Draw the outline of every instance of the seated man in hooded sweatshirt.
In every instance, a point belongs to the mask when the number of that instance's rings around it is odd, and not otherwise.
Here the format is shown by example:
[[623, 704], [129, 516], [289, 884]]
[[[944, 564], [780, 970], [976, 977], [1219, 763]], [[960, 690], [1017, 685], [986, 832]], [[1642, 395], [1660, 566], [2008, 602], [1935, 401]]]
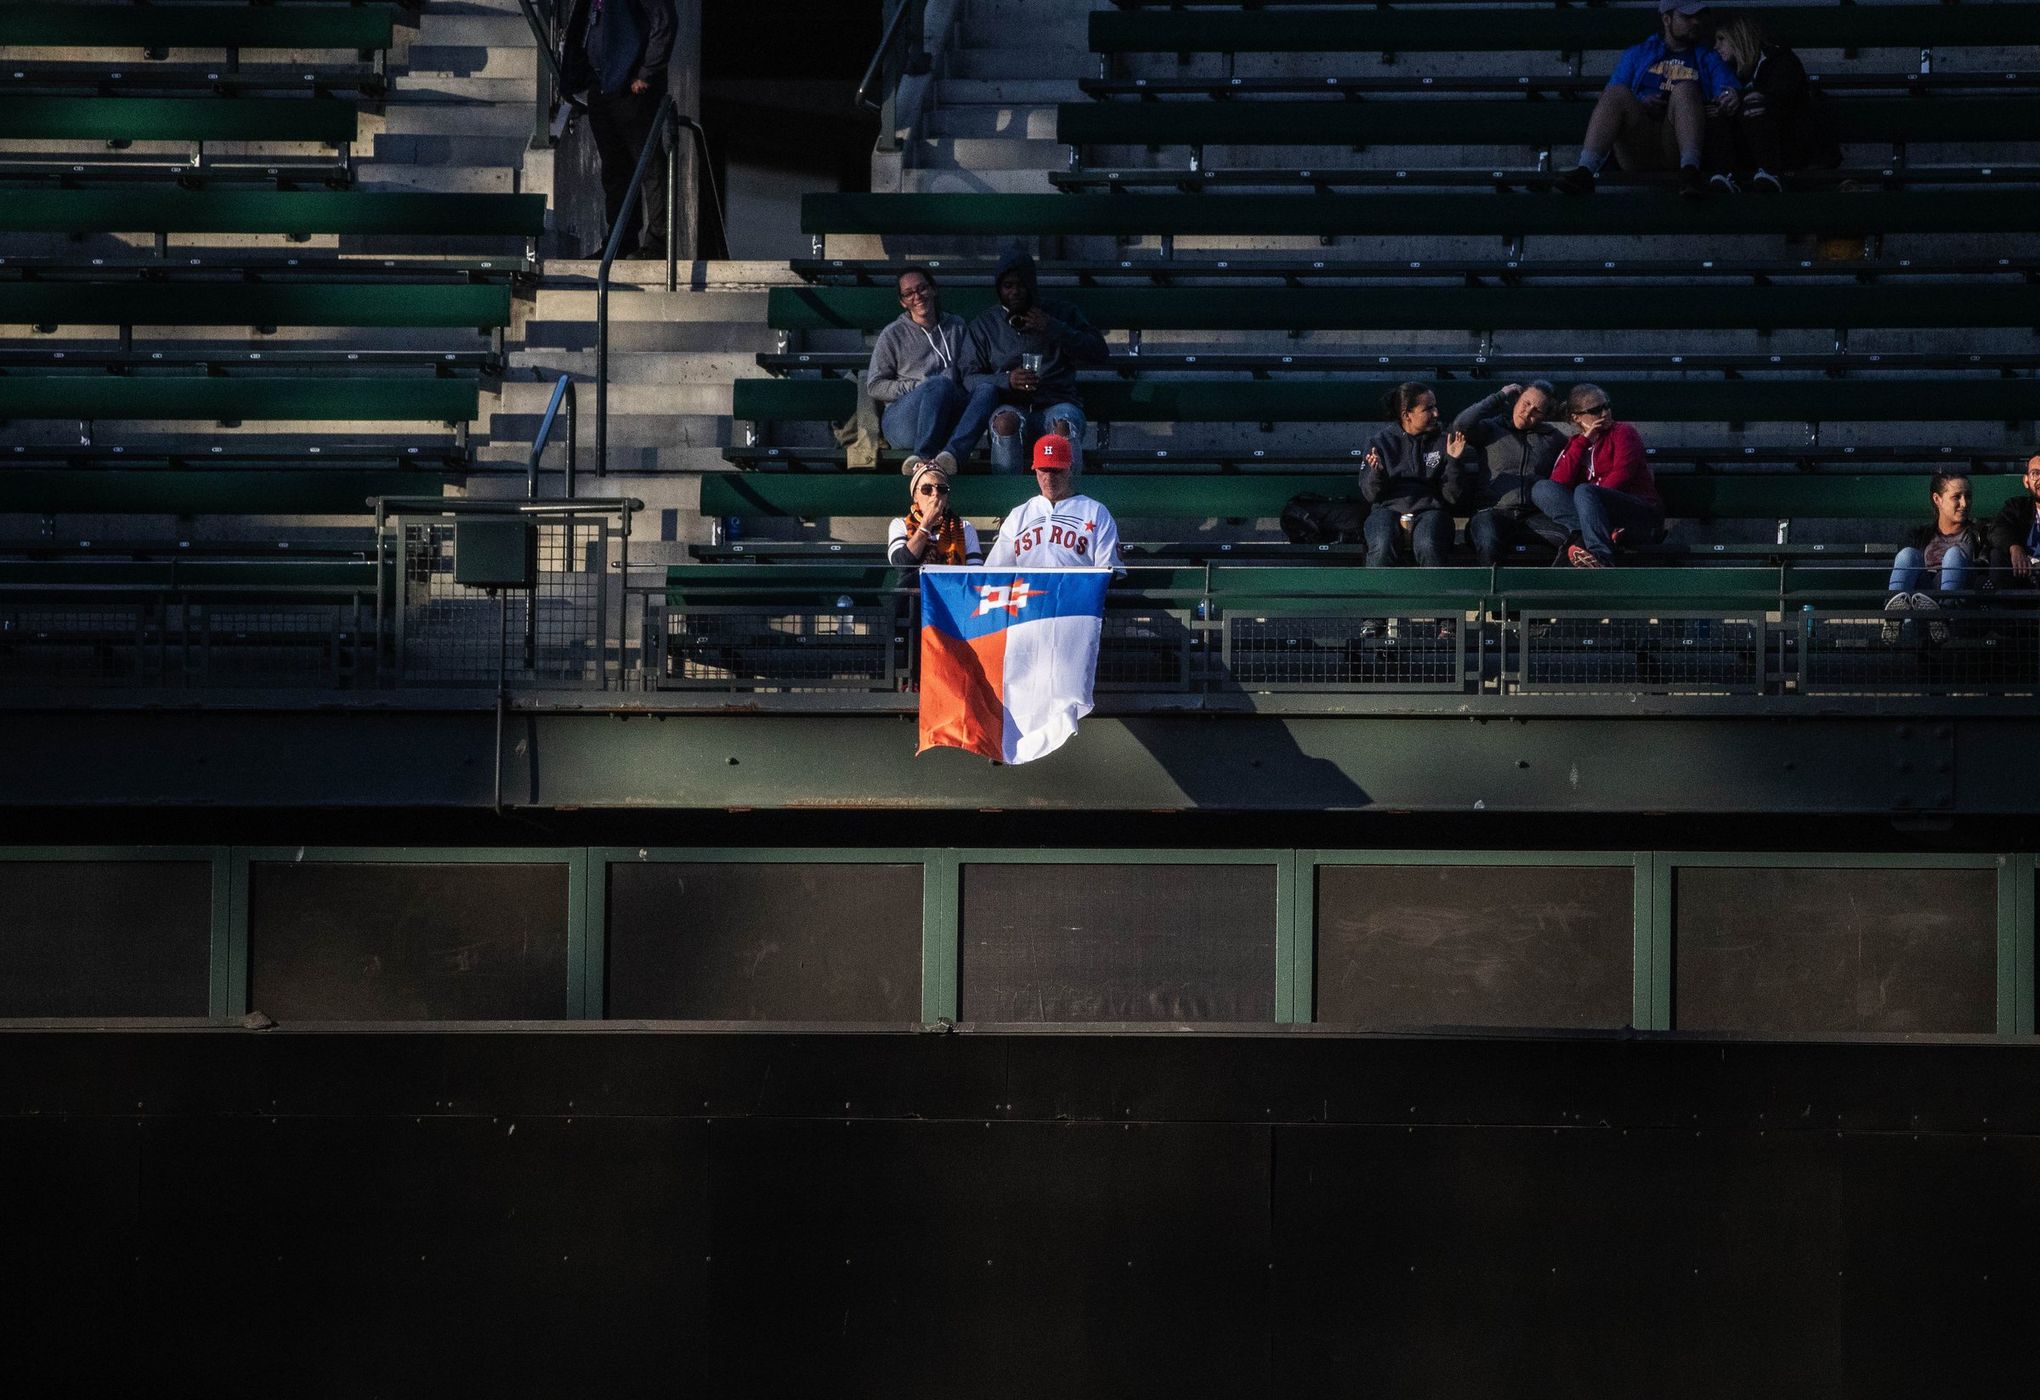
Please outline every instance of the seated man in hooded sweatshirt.
[[[1085, 419], [1076, 376], [1078, 366], [1105, 364], [1108, 355], [1103, 337], [1072, 303], [1039, 299], [1034, 258], [1016, 250], [1000, 258], [995, 279], [998, 302], [978, 314], [968, 325], [963, 379], [972, 396], [964, 418], [975, 418], [980, 410], [989, 410], [991, 464], [998, 471], [1021, 471], [1028, 465], [1030, 445], [1045, 432], [1057, 433], [1071, 442], [1074, 462], [1081, 464]], [[1039, 357], [1039, 368], [1029, 368], [1030, 357]]]

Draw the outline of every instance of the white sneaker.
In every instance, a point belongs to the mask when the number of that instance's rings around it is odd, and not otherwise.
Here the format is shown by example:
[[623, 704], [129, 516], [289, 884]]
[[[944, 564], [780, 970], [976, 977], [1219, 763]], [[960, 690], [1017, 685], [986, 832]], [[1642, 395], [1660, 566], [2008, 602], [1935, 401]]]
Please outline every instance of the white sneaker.
[[[1910, 595], [1910, 607], [1915, 611], [1940, 612], [1940, 606], [1937, 600], [1924, 592], [1915, 592]], [[1928, 636], [1930, 641], [1937, 644], [1946, 642], [1949, 638], [1949, 630], [1945, 621], [1933, 620], [1928, 625]]]
[[1782, 192], [1782, 182], [1776, 175], [1760, 168], [1751, 177], [1749, 187], [1752, 192], [1762, 194], [1776, 194]]
[[929, 462], [953, 479], [957, 471], [957, 461], [953, 454], [945, 450], [936, 454]]
[[[1897, 644], [1902, 634], [1903, 618], [1891, 617], [1884, 621], [1880, 630], [1880, 639], [1883, 645], [1889, 646]], [[1893, 594], [1884, 607], [1885, 613], [1901, 613], [1911, 611], [1913, 595], [1903, 592]]]
[[1708, 182], [1711, 191], [1718, 194], [1735, 195], [1741, 193], [1732, 176], [1726, 172], [1712, 174]]

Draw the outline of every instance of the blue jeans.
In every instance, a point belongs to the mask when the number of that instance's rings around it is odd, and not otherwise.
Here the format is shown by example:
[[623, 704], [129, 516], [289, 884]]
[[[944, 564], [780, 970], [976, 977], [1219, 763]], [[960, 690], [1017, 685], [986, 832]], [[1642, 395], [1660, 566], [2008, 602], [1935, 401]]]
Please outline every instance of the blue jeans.
[[1662, 523], [1661, 510], [1642, 499], [1602, 487], [1586, 484], [1568, 488], [1546, 479], [1532, 483], [1531, 498], [1535, 507], [1571, 534], [1578, 534], [1584, 546], [1605, 564], [1613, 558], [1612, 530], [1621, 529], [1654, 529]]
[[[1922, 550], [1909, 547], [1898, 552], [1887, 586], [1893, 593], [1920, 591], [1929, 576]], [[1939, 573], [1938, 587], [1941, 591], [1958, 592], [1969, 588], [1970, 562], [1965, 551], [1959, 548], [1951, 548], [1943, 556]]]
[[938, 377], [924, 382], [884, 408], [880, 425], [888, 443], [925, 458], [944, 450], [951, 452], [959, 464], [965, 461], [983, 433], [996, 399], [994, 393], [973, 394], [957, 381]]
[[[1026, 471], [1031, 469], [1031, 450], [1034, 440], [1047, 431], [1061, 431], [1071, 442], [1073, 467], [1081, 468], [1083, 461], [1083, 438], [1087, 424], [1082, 408], [1078, 404], [1065, 402], [1043, 410], [1007, 404], [993, 407], [987, 417], [995, 420], [1000, 413], [1011, 413], [1021, 419], [1017, 432], [1001, 434], [994, 420], [990, 435], [990, 459], [996, 471]], [[979, 394], [997, 394], [996, 390], [979, 390]], [[973, 395], [972, 404], [976, 404], [978, 395]]]
[[1546, 551], [1563, 548], [1567, 531], [1538, 513], [1523, 515], [1489, 508], [1478, 511], [1469, 519], [1466, 532], [1468, 544], [1472, 547], [1481, 565], [1492, 566], [1500, 562], [1506, 548], [1518, 544], [1541, 544]]
[[1367, 567], [1380, 568], [1410, 561], [1412, 554], [1417, 565], [1427, 567], [1443, 567], [1453, 539], [1453, 520], [1449, 512], [1439, 509], [1416, 513], [1405, 545], [1400, 512], [1386, 507], [1376, 507], [1368, 516], [1363, 528]]

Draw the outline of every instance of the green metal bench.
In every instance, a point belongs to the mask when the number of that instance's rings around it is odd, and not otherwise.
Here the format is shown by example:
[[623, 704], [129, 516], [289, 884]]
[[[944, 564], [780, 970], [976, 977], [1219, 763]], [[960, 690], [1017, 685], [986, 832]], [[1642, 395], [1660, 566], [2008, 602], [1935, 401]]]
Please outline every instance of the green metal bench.
[[[1361, 329], [1654, 329], [1665, 325], [1665, 308], [1650, 296], [1622, 295], [1623, 288], [1390, 286], [1281, 288], [1197, 287], [1191, 288], [1101, 287], [1064, 291], [1100, 329], [1252, 330]], [[1685, 301], [1676, 312], [1678, 329], [1747, 329], [1960, 326], [2040, 326], [2040, 285], [1972, 282], [1946, 285], [1722, 287]], [[891, 287], [775, 287], [768, 295], [768, 325], [779, 330], [855, 329], [874, 333], [899, 316], [899, 303]], [[944, 309], [969, 318], [995, 299], [988, 287], [944, 288]]]
[[0, 96], [0, 139], [158, 141], [316, 142], [338, 147], [350, 145], [356, 138], [358, 112], [352, 104], [332, 98], [193, 97], [189, 98], [48, 96]]
[[413, 377], [256, 378], [10, 373], [0, 376], [0, 419], [167, 420], [435, 421], [465, 424], [477, 416], [478, 387], [474, 379]]
[[[2040, 417], [2040, 382], [2033, 379], [1961, 379], [1894, 382], [1815, 380], [1629, 381], [1610, 375], [1601, 381], [1625, 418], [1643, 422], [2026, 421]], [[1285, 381], [1099, 380], [1082, 384], [1082, 399], [1093, 422], [1365, 422], [1378, 418], [1380, 397], [1392, 386], [1386, 381], [1342, 379], [1306, 382]], [[734, 386], [732, 418], [750, 422], [843, 420], [855, 414], [856, 384], [846, 379], [739, 379]], [[1461, 381], [1441, 386], [1441, 407], [1449, 416], [1476, 400], [1489, 386]]]
[[422, 494], [439, 488], [442, 479], [429, 473], [340, 469], [299, 471], [111, 470], [0, 469], [0, 514], [335, 515], [370, 515], [370, 498]]
[[[1089, 47], [1093, 53], [1275, 53], [1502, 51], [1536, 53], [1620, 50], [1655, 33], [1655, 14], [1638, 9], [1513, 7], [1476, 10], [1382, 8], [1344, 11], [1093, 12], [1089, 26]], [[1778, 41], [1803, 49], [1935, 48], [1957, 46], [2012, 46], [2040, 43], [2040, 12], [2031, 6], [1968, 4], [1856, 5], [1780, 6], [1766, 11], [1765, 24]]]
[[55, 592], [90, 589], [97, 598], [125, 591], [155, 595], [177, 591], [220, 591], [238, 594], [299, 593], [310, 589], [375, 596], [380, 567], [374, 561], [201, 559], [157, 561], [57, 559], [32, 561], [0, 560], [0, 588], [30, 588]]
[[[1905, 191], [1791, 193], [1764, 198], [1683, 201], [1655, 192], [1580, 200], [1528, 196], [1498, 197], [1492, 193], [1371, 195], [1319, 194], [1215, 198], [1202, 195], [916, 194], [810, 194], [802, 199], [802, 230], [808, 234], [930, 235], [991, 237], [1074, 235], [1356, 236], [1431, 235], [1732, 234], [2030, 232], [2032, 193], [2012, 190], [1960, 190], [1923, 195]], [[0, 229], [13, 226], [0, 208]]]
[[389, 48], [398, 8], [380, 4], [262, 5], [213, 4], [201, 5], [65, 4], [38, 0], [0, 4], [0, 46], [83, 48], [242, 48], [379, 50]]
[[[1702, 520], [1820, 518], [1829, 519], [1926, 520], [1929, 511], [1926, 475], [1709, 474], [1657, 479], [1669, 518]], [[1320, 474], [1142, 474], [1090, 478], [1087, 488], [1119, 516], [1147, 519], [1256, 519], [1277, 516], [1288, 499], [1299, 492], [1338, 493], [1338, 478]], [[859, 473], [733, 473], [709, 474], [702, 479], [701, 508], [703, 515], [746, 518], [891, 517], [903, 510], [904, 486], [897, 476]], [[956, 507], [967, 516], [1002, 515], [1037, 492], [1030, 475], [1016, 474], [966, 474], [956, 486]], [[1974, 478], [1976, 514], [1990, 515], [2023, 489], [2020, 478], [2005, 475]]]
[[314, 235], [318, 234], [536, 237], [544, 231], [546, 201], [543, 195], [476, 194], [364, 191], [200, 190], [149, 188], [132, 190], [9, 190], [0, 202], [0, 231], [78, 234], [122, 232]]
[[[1592, 109], [1590, 102], [1500, 98], [1480, 100], [1358, 101], [1350, 99], [1305, 102], [1203, 101], [1062, 104], [1058, 109], [1056, 140], [1075, 146], [1192, 146], [1545, 145], [1577, 141]], [[2040, 98], [2006, 96], [1861, 98], [1826, 101], [1822, 110], [1840, 140], [1854, 142], [1979, 142], [2012, 140], [2040, 125]]]
[[457, 327], [484, 329], [508, 325], [511, 314], [511, 290], [507, 284], [468, 283], [333, 284], [282, 282], [76, 282], [60, 280], [0, 281], [0, 322], [42, 325], [123, 325]]

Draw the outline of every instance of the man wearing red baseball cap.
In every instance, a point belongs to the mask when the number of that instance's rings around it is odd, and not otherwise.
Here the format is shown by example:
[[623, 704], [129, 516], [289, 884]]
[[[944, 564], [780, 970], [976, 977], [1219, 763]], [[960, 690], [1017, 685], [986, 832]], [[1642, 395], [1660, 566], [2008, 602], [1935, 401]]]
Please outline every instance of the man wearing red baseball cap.
[[1035, 441], [1032, 468], [1041, 494], [1024, 502], [1005, 518], [999, 534], [985, 561], [987, 567], [1049, 568], [1062, 567], [1120, 567], [1117, 525], [1105, 505], [1076, 491], [1070, 440], [1052, 432]]

